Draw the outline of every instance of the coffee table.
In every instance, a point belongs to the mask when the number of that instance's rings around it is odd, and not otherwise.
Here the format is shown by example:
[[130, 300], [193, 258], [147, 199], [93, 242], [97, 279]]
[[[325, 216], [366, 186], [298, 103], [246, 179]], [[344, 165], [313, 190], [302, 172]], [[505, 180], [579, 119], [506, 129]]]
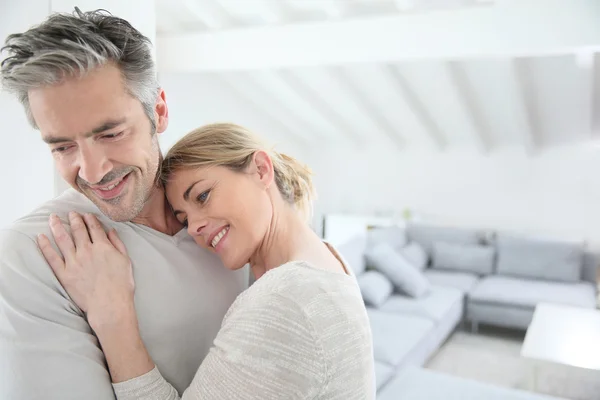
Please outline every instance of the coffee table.
[[539, 303], [536, 307], [532, 321], [529, 325], [521, 351], [521, 355], [525, 357], [587, 369], [600, 370], [600, 310], [596, 309], [575, 307], [549, 303]]

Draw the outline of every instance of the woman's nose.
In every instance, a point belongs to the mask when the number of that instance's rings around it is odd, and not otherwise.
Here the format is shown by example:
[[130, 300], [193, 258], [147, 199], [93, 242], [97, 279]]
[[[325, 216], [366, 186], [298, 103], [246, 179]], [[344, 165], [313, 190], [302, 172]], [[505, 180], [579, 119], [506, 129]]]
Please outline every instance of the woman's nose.
[[192, 221], [188, 221], [188, 233], [192, 236], [200, 236], [204, 233], [206, 225], [207, 225], [205, 221], [199, 220], [196, 220]]

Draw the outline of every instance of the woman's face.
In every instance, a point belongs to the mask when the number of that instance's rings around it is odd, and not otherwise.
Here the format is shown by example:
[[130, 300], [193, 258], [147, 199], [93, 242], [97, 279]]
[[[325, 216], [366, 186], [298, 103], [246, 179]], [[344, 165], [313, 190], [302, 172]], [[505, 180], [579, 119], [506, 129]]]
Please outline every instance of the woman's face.
[[268, 230], [273, 214], [273, 209], [268, 189], [273, 179], [272, 164], [265, 152], [256, 152], [252, 163], [245, 172], [235, 172], [225, 167], [216, 166], [176, 171], [171, 177], [166, 187], [166, 194], [178, 220], [187, 226], [188, 231], [199, 245], [217, 253], [226, 267], [233, 270], [243, 267], [261, 244]]

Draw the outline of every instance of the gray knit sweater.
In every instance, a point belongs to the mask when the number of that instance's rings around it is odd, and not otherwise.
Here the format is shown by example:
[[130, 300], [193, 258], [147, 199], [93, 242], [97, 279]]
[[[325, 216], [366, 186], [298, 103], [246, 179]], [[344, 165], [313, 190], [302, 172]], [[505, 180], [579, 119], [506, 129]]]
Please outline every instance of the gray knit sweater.
[[[367, 313], [355, 277], [319, 269], [301, 261], [293, 261], [269, 271], [238, 297], [225, 316], [220, 330], [209, 353], [200, 366], [190, 386], [183, 394], [183, 400], [294, 399], [319, 399], [362, 400], [375, 398], [375, 386], [372, 338]], [[179, 395], [156, 368], [145, 375], [113, 385], [118, 399], [179, 400]]]

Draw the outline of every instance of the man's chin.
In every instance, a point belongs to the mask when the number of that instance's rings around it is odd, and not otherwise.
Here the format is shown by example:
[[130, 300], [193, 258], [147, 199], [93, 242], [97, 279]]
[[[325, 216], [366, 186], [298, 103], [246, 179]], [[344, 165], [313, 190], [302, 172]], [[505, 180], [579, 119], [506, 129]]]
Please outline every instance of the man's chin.
[[92, 191], [85, 190], [83, 193], [89, 200], [93, 202], [103, 215], [116, 222], [130, 222], [137, 214], [134, 207], [122, 196], [115, 198], [106, 200], [99, 197]]

